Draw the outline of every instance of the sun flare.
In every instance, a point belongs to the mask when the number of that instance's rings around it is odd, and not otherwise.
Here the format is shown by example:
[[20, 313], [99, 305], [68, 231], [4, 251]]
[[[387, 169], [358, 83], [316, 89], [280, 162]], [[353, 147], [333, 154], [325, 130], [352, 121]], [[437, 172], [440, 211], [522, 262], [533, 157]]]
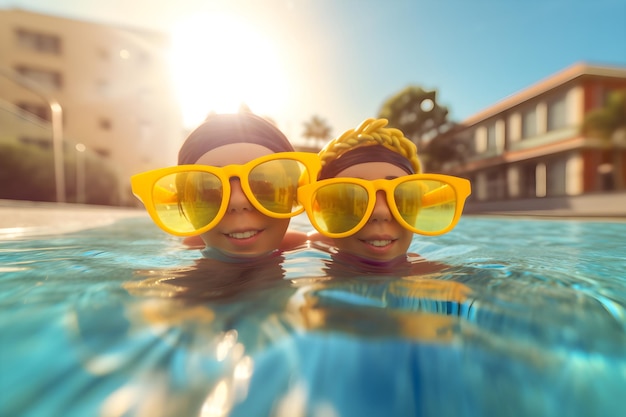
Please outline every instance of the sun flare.
[[175, 27], [172, 32], [172, 71], [185, 126], [189, 127], [197, 125], [211, 112], [221, 113], [236, 112], [243, 103], [257, 114], [273, 117], [284, 105], [287, 84], [280, 58], [274, 45], [261, 34], [239, 21], [227, 15], [203, 15], [186, 20]]

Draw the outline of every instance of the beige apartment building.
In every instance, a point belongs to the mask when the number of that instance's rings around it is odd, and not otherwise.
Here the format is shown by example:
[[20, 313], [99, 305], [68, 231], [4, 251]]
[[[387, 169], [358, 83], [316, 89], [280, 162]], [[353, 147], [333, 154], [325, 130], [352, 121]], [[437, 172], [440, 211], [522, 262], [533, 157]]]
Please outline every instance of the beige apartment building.
[[168, 59], [169, 37], [163, 33], [75, 20], [29, 12], [17, 9], [7, 9], [0, 12], [0, 140], [13, 140], [53, 147], [55, 108], [61, 116], [56, 120], [65, 151], [87, 152], [100, 159], [116, 173], [119, 182], [120, 204], [133, 204], [129, 186], [129, 178], [132, 174], [149, 169], [175, 164], [177, 151], [184, 137], [180, 111], [175, 97]]
[[453, 161], [443, 168], [446, 172], [471, 179], [472, 193], [466, 207], [466, 212], [492, 212], [541, 211], [568, 214], [626, 215], [626, 132], [618, 132], [610, 139], [588, 136], [581, 133], [582, 123], [588, 113], [605, 105], [610, 92], [626, 89], [626, 68], [592, 65], [579, 62], [509, 97], [470, 117], [450, 131], [433, 139], [441, 141], [454, 139], [464, 141], [468, 147], [465, 161]]

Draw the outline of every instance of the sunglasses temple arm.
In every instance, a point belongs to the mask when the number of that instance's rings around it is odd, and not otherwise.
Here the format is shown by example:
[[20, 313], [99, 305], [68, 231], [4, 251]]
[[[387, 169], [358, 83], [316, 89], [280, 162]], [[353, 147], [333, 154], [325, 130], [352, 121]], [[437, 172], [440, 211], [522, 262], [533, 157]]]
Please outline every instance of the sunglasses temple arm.
[[178, 203], [178, 198], [177, 193], [168, 190], [164, 188], [159, 186], [154, 186], [153, 200], [155, 204], [160, 203]]
[[447, 203], [451, 202], [457, 199], [456, 193], [450, 185], [446, 184], [431, 191], [430, 191], [422, 196], [422, 207], [430, 207]]

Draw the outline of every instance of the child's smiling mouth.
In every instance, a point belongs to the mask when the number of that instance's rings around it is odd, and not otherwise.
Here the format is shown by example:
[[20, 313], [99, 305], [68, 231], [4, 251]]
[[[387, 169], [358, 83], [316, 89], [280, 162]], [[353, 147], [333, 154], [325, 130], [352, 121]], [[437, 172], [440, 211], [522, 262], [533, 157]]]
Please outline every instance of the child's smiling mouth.
[[248, 230], [250, 231], [236, 232], [229, 233], [225, 234], [230, 238], [237, 239], [248, 239], [257, 235], [261, 231], [257, 230]]
[[360, 240], [363, 242], [369, 245], [376, 247], [384, 247], [389, 245], [395, 241], [391, 239], [375, 239], [373, 240]]

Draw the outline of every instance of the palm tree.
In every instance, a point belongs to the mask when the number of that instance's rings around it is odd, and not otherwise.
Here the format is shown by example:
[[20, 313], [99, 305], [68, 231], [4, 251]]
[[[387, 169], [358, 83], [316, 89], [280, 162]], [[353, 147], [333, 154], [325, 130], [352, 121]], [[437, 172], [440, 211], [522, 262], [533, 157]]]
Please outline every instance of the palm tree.
[[621, 189], [625, 186], [623, 178], [624, 149], [626, 149], [626, 89], [621, 89], [610, 93], [604, 106], [591, 111], [586, 115], [581, 127], [581, 133], [587, 137], [602, 139], [612, 155], [612, 161], [607, 164], [608, 168], [607, 172], [612, 173], [611, 182], [616, 189]]
[[325, 120], [316, 115], [313, 115], [310, 121], [303, 123], [305, 128], [302, 136], [307, 139], [312, 139], [316, 141], [327, 142], [331, 137], [331, 127], [327, 124]]

